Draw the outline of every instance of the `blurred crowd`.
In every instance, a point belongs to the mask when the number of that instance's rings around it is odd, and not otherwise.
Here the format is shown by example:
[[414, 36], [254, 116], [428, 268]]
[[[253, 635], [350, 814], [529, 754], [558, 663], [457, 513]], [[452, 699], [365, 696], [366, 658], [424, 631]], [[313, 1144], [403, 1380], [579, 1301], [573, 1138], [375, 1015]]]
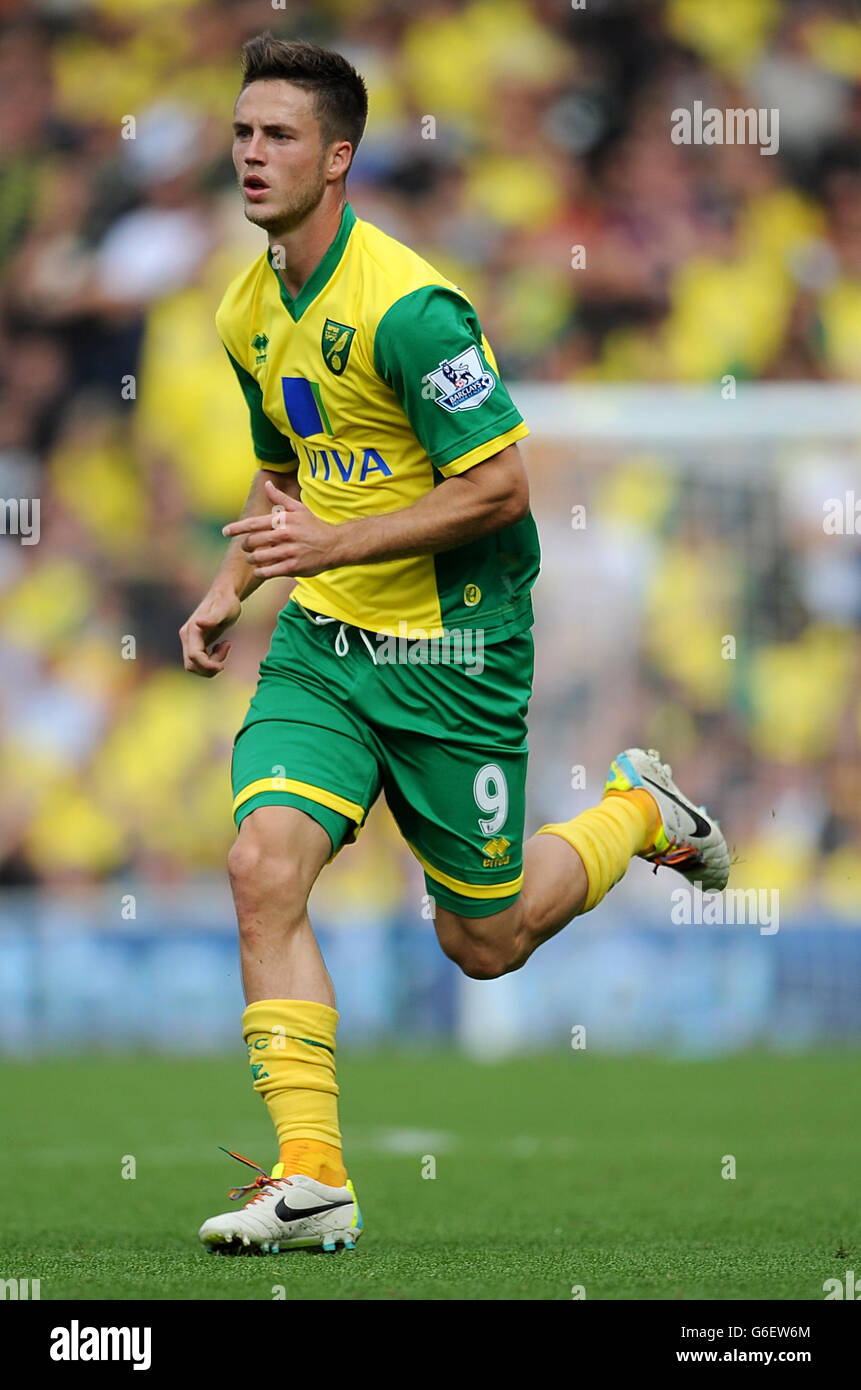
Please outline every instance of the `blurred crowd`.
[[[242, 40], [262, 30], [314, 39], [344, 52], [367, 78], [371, 119], [347, 186], [355, 211], [419, 250], [472, 296], [507, 379], [579, 383], [861, 380], [861, 31], [844, 0], [589, 0], [584, 9], [556, 0], [327, 0], [279, 6], [254, 0], [6, 0], [0, 14], [0, 498], [40, 499], [39, 544], [0, 535], [0, 885], [72, 884], [131, 874], [171, 881], [221, 868], [230, 836], [228, 757], [286, 584], [268, 583], [246, 609], [225, 675], [206, 683], [182, 672], [176, 631], [201, 596], [223, 550], [219, 527], [240, 510], [253, 471], [245, 408], [212, 325], [226, 283], [261, 250], [262, 236], [243, 220], [228, 148]], [[796, 458], [783, 474], [722, 475], [721, 453], [689, 474], [683, 456], [578, 455], [534, 441], [529, 454], [547, 562], [538, 593], [540, 658], [534, 711], [532, 821], [559, 817], [560, 788], [572, 792], [558, 749], [614, 751], [627, 740], [673, 748], [694, 776], [724, 797], [724, 817], [745, 840], [748, 873], [772, 873], [782, 885], [824, 883], [834, 910], [852, 910], [861, 866], [858, 538], [823, 537], [819, 477], [845, 489], [860, 475], [857, 457]], [[779, 153], [764, 156], [756, 146], [673, 144], [670, 113], [693, 105], [780, 109]], [[413, 877], [383, 814], [375, 815], [341, 875], [394, 902]], [[590, 499], [590, 526], [578, 537], [558, 498]], [[739, 636], [737, 658], [714, 660], [724, 633]]]
[[[597, 799], [609, 758], [626, 746], [658, 747], [682, 787], [703, 798], [722, 821], [734, 861], [730, 887], [779, 889], [784, 914], [826, 911], [841, 919], [861, 921], [861, 635], [861, 450], [854, 440], [804, 441], [782, 438], [777, 427], [773, 438], [630, 448], [578, 443], [575, 458], [563, 446], [535, 445], [530, 479], [542, 537], [543, 569], [536, 588], [536, 695], [531, 724], [530, 828], [576, 814]], [[857, 501], [857, 531], [831, 535], [823, 527], [824, 498]], [[633, 910], [644, 901], [642, 875], [625, 880]], [[573, 530], [570, 508], [585, 506], [586, 527]], [[667, 894], [679, 881], [669, 874]]]

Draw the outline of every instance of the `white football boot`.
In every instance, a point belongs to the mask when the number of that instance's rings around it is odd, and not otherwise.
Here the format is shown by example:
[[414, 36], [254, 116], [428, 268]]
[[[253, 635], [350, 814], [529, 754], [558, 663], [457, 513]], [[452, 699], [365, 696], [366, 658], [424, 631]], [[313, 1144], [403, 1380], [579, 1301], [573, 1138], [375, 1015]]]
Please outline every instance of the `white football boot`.
[[245, 1206], [209, 1219], [200, 1228], [200, 1239], [210, 1253], [246, 1254], [274, 1254], [291, 1249], [320, 1247], [327, 1252], [334, 1252], [340, 1242], [346, 1250], [354, 1250], [362, 1229], [362, 1215], [351, 1180], [343, 1187], [331, 1187], [303, 1175], [283, 1176], [283, 1164], [276, 1164], [271, 1175], [234, 1151], [224, 1150], [256, 1170], [260, 1176], [251, 1184], [232, 1190], [229, 1195], [232, 1201], [251, 1191], [256, 1193]]
[[661, 762], [658, 751], [629, 748], [617, 756], [611, 764], [603, 792], [624, 792], [636, 787], [644, 788], [655, 798], [663, 822], [653, 845], [639, 855], [655, 866], [670, 866], [703, 891], [723, 891], [728, 881], [730, 865], [727, 843], [717, 821], [711, 818], [704, 807], [695, 805], [682, 794], [672, 779], [670, 766]]

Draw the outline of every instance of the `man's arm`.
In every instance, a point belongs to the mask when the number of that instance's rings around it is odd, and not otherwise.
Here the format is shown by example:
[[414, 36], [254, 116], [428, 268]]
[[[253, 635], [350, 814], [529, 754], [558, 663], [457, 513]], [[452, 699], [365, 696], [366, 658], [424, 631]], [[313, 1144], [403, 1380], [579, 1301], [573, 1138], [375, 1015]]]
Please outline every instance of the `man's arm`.
[[394, 512], [344, 523], [338, 528], [336, 551], [340, 556], [338, 563], [349, 565], [431, 554], [451, 549], [482, 537], [523, 519], [529, 511], [529, 485], [519, 451], [515, 444], [461, 474], [445, 480], [411, 506]]
[[225, 527], [224, 534], [238, 540], [257, 580], [278, 576], [310, 576], [334, 568], [426, 555], [448, 550], [488, 535], [524, 518], [529, 508], [529, 484], [516, 443], [460, 474], [447, 479], [406, 509], [332, 525], [321, 521], [310, 510], [272, 482], [263, 485], [267, 502], [279, 509], [267, 515], [250, 515]]
[[[240, 616], [242, 602], [264, 582], [265, 576], [255, 576], [241, 541], [232, 540], [207, 594], [180, 630], [185, 670], [211, 678], [223, 668], [231, 643], [217, 640]], [[298, 503], [299, 487], [295, 473], [285, 475], [261, 468], [254, 477], [243, 512], [243, 517], [254, 517], [271, 504], [265, 486], [267, 481], [272, 485], [276, 479], [283, 495]]]

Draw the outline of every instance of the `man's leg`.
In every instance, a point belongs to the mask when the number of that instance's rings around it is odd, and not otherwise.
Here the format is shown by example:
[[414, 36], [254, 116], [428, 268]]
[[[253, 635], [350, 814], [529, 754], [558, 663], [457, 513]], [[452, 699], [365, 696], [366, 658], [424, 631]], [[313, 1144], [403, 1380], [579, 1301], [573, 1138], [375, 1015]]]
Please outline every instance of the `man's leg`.
[[472, 978], [489, 979], [521, 967], [537, 947], [564, 928], [573, 918], [591, 909], [624, 874], [631, 859], [651, 844], [661, 822], [657, 806], [650, 794], [636, 789], [625, 797], [609, 797], [558, 829], [569, 833], [539, 832], [524, 844], [523, 885], [516, 901], [496, 914], [474, 917], [460, 914], [438, 903], [434, 920], [441, 948]]
[[632, 857], [639, 855], [655, 864], [671, 867], [707, 891], [722, 891], [729, 875], [729, 851], [719, 825], [679, 791], [668, 767], [654, 750], [629, 749], [614, 759], [600, 804], [567, 822], [544, 826], [524, 847], [524, 880], [519, 896], [497, 913], [482, 912], [480, 902], [446, 903], [437, 905], [436, 928], [443, 949], [469, 976], [488, 979], [519, 968], [539, 945], [564, 927], [574, 917], [593, 908], [624, 875]]
[[[254, 1181], [230, 1195], [253, 1194], [244, 1206], [208, 1219], [200, 1229], [200, 1239], [209, 1250], [239, 1253], [249, 1247], [266, 1253], [313, 1245], [334, 1253], [339, 1244], [353, 1250], [363, 1227], [358, 1202], [342, 1161], [335, 1075], [335, 1034], [337, 1022], [332, 985], [307, 915], [309, 891], [348, 822], [342, 815], [332, 820], [325, 809], [310, 807], [307, 813], [292, 805], [260, 804], [244, 816], [228, 863], [239, 923], [242, 972], [248, 1003], [243, 1015], [243, 1033], [248, 1049], [254, 1086], [265, 1102], [277, 1133], [281, 1156], [271, 1172], [243, 1158], [258, 1174]], [[329, 828], [314, 818], [319, 813]]]
[[254, 1086], [265, 1102], [278, 1137], [280, 1159], [271, 1170], [258, 1168], [250, 1202], [203, 1223], [200, 1239], [211, 1249], [239, 1250], [249, 1245], [265, 1251], [314, 1245], [354, 1247], [361, 1230], [361, 1212], [342, 1160], [335, 1063], [337, 1013], [333, 988], [308, 917], [308, 895], [323, 866], [357, 831], [379, 792], [379, 772], [371, 741], [349, 708], [359, 655], [339, 657], [332, 629], [315, 625], [290, 603], [282, 610], [251, 706], [236, 739], [232, 761], [233, 811], [238, 833], [228, 861], [239, 925], [242, 975], [247, 1003], [242, 1022]]
[[293, 806], [261, 806], [245, 816], [229, 857], [229, 869], [239, 926], [242, 975], [247, 1003], [242, 1025], [256, 1090], [262, 1095], [276, 1128], [284, 1174], [302, 1173], [330, 1186], [341, 1186], [346, 1179], [337, 1114], [338, 1089], [335, 1080], [335, 1033], [337, 1021], [333, 988], [307, 914], [308, 893], [333, 850], [328, 832], [316, 821]]
[[[624, 874], [632, 856], [648, 848], [661, 824], [657, 805], [648, 791], [627, 786], [625, 796], [606, 796], [599, 805], [564, 825], [548, 826], [523, 846], [527, 760], [526, 718], [532, 675], [532, 637], [526, 631], [484, 648], [481, 668], [470, 671], [447, 665], [384, 667], [385, 691], [394, 697], [384, 753], [386, 798], [404, 838], [424, 868], [428, 891], [435, 900], [435, 927], [443, 950], [474, 978], [493, 978], [524, 963], [532, 951], [579, 913], [590, 909]], [[405, 708], [411, 712], [410, 727], [397, 727]], [[383, 703], [378, 718], [389, 716]]]
[[250, 813], [242, 822], [227, 861], [239, 925], [241, 969], [246, 1002], [251, 1004], [264, 999], [281, 998], [306, 999], [334, 1007], [334, 991], [306, 911], [309, 893], [319, 873], [331, 855], [331, 844], [326, 830], [303, 811], [287, 806], [263, 806]]

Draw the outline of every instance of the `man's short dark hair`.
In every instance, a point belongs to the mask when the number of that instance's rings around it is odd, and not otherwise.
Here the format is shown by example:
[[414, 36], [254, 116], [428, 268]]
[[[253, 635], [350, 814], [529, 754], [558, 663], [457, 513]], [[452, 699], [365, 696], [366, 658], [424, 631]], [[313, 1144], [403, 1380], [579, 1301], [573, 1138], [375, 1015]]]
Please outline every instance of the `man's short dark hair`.
[[365, 128], [368, 106], [367, 91], [363, 78], [343, 56], [313, 43], [301, 40], [279, 40], [268, 31], [247, 41], [243, 46], [242, 90], [253, 82], [260, 80], [286, 80], [313, 93], [314, 107], [325, 145], [340, 139], [348, 140], [355, 154]]

